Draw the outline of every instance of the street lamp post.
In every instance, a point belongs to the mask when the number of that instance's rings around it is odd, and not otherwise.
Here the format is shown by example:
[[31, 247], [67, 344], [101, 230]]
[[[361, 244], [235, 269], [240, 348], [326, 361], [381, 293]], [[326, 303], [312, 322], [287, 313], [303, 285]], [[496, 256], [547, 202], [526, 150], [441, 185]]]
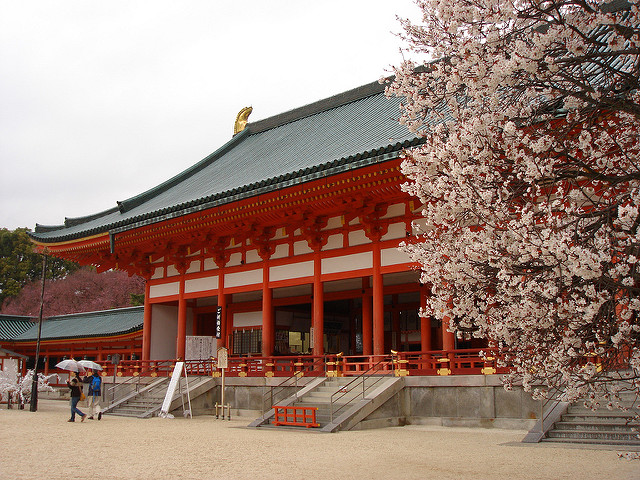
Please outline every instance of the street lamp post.
[[37, 342], [35, 359], [32, 382], [30, 406], [30, 411], [34, 412], [37, 411], [38, 393], [38, 368], [40, 349], [41, 333], [42, 327], [43, 313], [45, 282], [46, 262], [47, 258], [46, 251], [43, 254], [41, 287], [41, 298], [39, 314], [38, 327]]

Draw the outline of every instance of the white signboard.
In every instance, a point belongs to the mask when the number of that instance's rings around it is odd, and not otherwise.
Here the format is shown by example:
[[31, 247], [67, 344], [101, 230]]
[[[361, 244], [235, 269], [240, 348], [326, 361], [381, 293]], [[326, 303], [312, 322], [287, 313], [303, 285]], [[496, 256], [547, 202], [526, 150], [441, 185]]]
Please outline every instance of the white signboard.
[[209, 360], [215, 353], [216, 341], [214, 336], [186, 336], [185, 353], [185, 360]]
[[184, 362], [176, 362], [172, 376], [162, 405], [161, 410], [160, 416], [167, 416], [170, 405], [177, 387], [181, 375], [184, 368]]

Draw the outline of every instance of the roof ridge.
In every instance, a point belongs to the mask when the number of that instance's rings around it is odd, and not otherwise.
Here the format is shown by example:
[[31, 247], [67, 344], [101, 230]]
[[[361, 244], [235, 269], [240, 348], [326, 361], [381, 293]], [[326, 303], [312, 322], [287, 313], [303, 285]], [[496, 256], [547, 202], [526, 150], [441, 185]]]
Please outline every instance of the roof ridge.
[[295, 108], [268, 118], [248, 123], [245, 130], [249, 130], [251, 134], [260, 133], [304, 118], [363, 99], [364, 98], [379, 94], [385, 92], [385, 85], [379, 81], [375, 81], [324, 99], [319, 100], [304, 106]]

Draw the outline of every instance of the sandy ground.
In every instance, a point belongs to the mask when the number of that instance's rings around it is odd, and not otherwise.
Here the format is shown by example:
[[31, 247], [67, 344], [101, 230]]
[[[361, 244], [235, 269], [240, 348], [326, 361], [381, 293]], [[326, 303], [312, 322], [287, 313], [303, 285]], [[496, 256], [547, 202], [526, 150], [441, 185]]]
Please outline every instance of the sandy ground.
[[69, 413], [68, 401], [40, 399], [37, 411], [0, 408], [0, 479], [14, 480], [27, 479], [281, 479], [438, 479], [492, 479], [590, 479], [640, 479], [640, 461], [619, 459], [616, 450], [520, 444], [524, 431], [411, 426], [330, 434], [245, 428], [251, 419], [218, 420], [209, 416], [170, 419], [154, 418], [145, 420], [106, 416], [102, 420], [68, 423]]

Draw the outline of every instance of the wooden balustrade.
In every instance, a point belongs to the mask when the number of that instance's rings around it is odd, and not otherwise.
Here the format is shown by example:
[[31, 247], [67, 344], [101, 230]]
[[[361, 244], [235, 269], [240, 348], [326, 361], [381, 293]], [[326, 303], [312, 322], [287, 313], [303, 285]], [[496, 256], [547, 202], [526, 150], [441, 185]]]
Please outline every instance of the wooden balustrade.
[[[480, 348], [452, 351], [396, 352], [392, 355], [368, 355], [346, 356], [341, 354], [318, 356], [307, 355], [266, 357], [229, 357], [225, 375], [232, 377], [290, 377], [294, 375], [305, 376], [356, 376], [366, 372], [372, 374], [393, 372], [398, 376], [467, 375], [506, 373], [507, 369], [497, 367], [495, 356], [482, 357]], [[147, 376], [156, 377], [169, 376], [173, 370], [176, 360], [122, 360], [116, 366], [108, 362], [102, 363], [103, 368], [102, 375], [112, 377], [115, 369], [117, 376]], [[220, 371], [216, 367], [216, 358], [185, 362], [188, 374], [194, 376], [218, 376]]]

